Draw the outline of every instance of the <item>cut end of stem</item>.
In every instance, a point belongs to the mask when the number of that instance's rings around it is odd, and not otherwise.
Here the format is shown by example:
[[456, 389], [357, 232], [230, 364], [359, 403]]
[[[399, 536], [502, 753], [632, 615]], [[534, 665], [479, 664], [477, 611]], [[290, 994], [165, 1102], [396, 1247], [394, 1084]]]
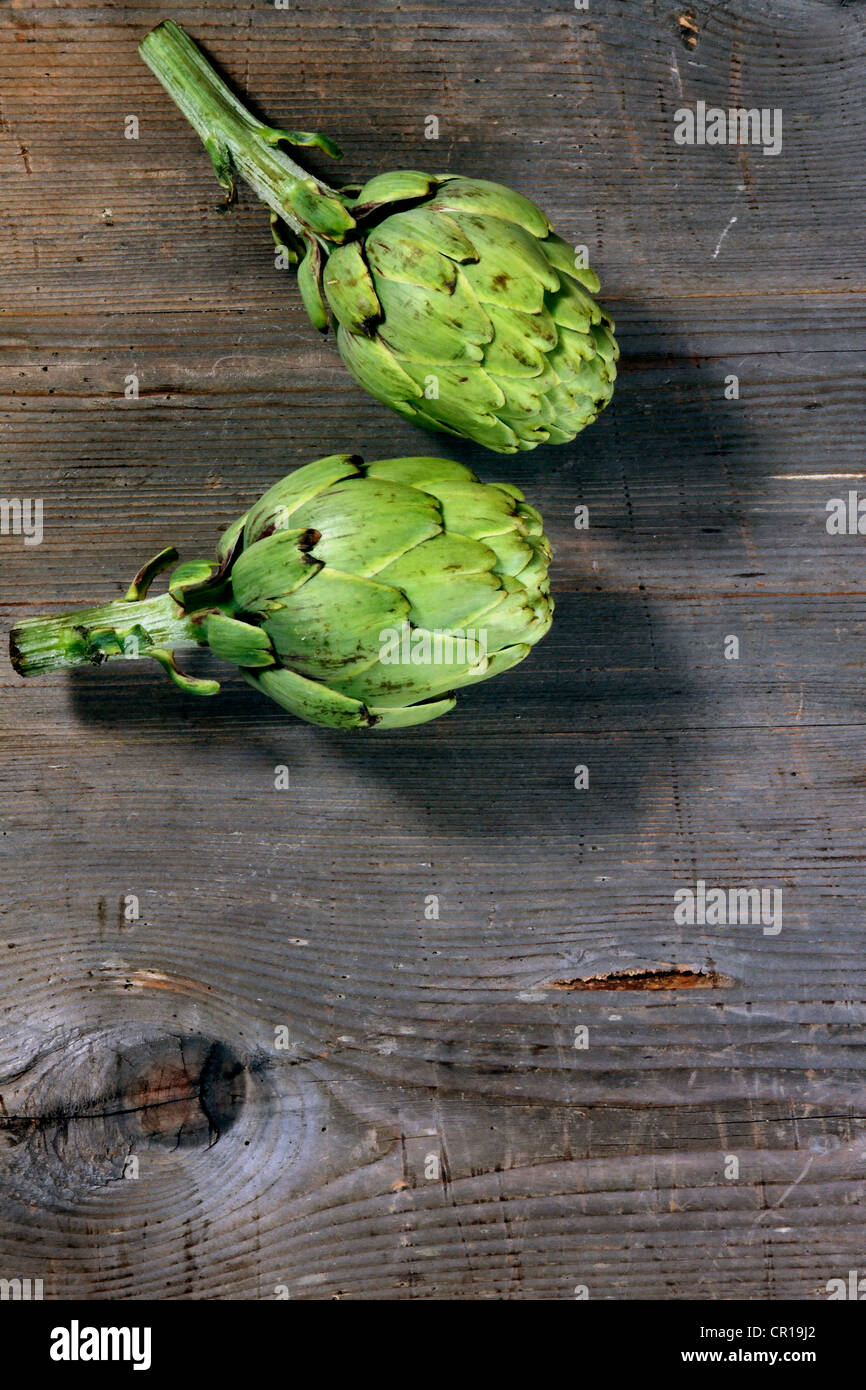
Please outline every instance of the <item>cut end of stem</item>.
[[13, 628], [10, 634], [9, 641], [9, 649], [10, 661], [13, 668], [17, 673], [23, 676], [27, 674], [25, 667], [25, 658], [18, 644], [16, 637], [17, 629]]

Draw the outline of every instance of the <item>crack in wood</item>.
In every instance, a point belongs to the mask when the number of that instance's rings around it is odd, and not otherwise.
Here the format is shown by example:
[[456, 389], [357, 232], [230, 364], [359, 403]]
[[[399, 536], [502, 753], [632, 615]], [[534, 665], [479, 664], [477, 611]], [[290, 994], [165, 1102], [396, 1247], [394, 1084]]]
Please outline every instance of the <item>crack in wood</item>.
[[553, 981], [545, 987], [566, 991], [642, 991], [701, 988], [730, 988], [736, 983], [732, 978], [717, 971], [685, 966], [660, 966], [655, 968], [614, 971], [606, 974]]

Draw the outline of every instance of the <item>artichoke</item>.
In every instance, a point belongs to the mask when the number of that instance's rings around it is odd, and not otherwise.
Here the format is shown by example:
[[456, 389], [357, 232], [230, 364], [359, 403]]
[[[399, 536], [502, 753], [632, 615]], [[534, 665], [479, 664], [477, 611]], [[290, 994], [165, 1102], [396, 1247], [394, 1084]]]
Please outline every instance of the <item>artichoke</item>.
[[293, 714], [312, 723], [340, 728], [397, 728], [426, 722], [454, 708], [455, 690], [516, 666], [551, 626], [553, 607], [548, 578], [549, 547], [539, 514], [511, 484], [483, 484], [463, 464], [438, 458], [396, 458], [365, 464], [358, 456], [334, 455], [302, 466], [276, 484], [222, 535], [215, 563], [194, 560], [175, 567], [165, 595], [147, 597], [153, 578], [179, 558], [171, 547], [142, 567], [122, 600], [58, 617], [26, 620], [13, 629], [9, 643], [13, 665], [22, 676], [114, 658], [154, 657], [182, 689], [202, 695], [216, 694], [220, 684], [181, 672], [172, 649], [205, 646], [237, 666], [247, 681]]
[[484, 180], [403, 170], [378, 175], [363, 185], [337, 191], [311, 177], [284, 152], [282, 145], [316, 146], [337, 158], [341, 152], [323, 135], [274, 129], [255, 120], [227, 87], [179, 25], [167, 20], [144, 38], [139, 52], [202, 138], [231, 203], [237, 173], [270, 208], [275, 238], [298, 268], [299, 289], [313, 324], [324, 332], [335, 319], [339, 350], [349, 370], [370, 393], [414, 423], [468, 438], [505, 454], [570, 440], [599, 414], [612, 396], [618, 353], [611, 320], [593, 299], [600, 281], [533, 203], [508, 188]]

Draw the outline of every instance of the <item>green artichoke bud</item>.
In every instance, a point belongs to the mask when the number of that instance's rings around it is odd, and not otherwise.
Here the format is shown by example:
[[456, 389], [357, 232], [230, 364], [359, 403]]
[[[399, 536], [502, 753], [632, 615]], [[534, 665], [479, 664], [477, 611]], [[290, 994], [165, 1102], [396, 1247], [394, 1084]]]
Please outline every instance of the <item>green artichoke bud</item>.
[[325, 332], [334, 319], [339, 349], [349, 370], [370, 393], [414, 423], [468, 438], [501, 453], [529, 450], [544, 442], [566, 443], [595, 418], [611, 398], [618, 354], [611, 318], [595, 302], [600, 281], [533, 203], [511, 189], [483, 180], [405, 170], [378, 175], [361, 187], [337, 191], [308, 175], [279, 146], [314, 145], [339, 157], [335, 144], [322, 135], [281, 131], [254, 120], [179, 26], [167, 20], [142, 41], [140, 53], [202, 137], [230, 202], [237, 173], [270, 208], [276, 237], [298, 264], [299, 289], [314, 325]]
[[249, 683], [303, 720], [336, 728], [401, 727], [427, 722], [454, 708], [458, 688], [484, 680], [519, 663], [549, 628], [554, 610], [547, 577], [551, 552], [539, 514], [511, 484], [484, 484], [463, 464], [437, 458], [396, 458], [366, 464], [357, 456], [335, 455], [301, 467], [276, 484], [223, 534], [215, 562], [191, 561], [174, 568], [166, 594], [147, 597], [153, 578], [179, 558], [173, 547], [162, 552], [140, 570], [123, 600], [57, 617], [26, 620], [13, 629], [9, 646], [14, 667], [23, 676], [114, 658], [154, 657], [182, 689], [207, 696], [220, 690], [218, 683], [182, 673], [173, 649], [205, 647], [236, 665]]

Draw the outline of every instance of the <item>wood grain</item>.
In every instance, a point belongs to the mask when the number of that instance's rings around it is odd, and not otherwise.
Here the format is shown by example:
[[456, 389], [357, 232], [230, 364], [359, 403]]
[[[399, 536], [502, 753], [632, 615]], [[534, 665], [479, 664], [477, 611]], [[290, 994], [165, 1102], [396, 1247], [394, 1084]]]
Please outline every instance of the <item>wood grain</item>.
[[[683, 43], [678, 6], [659, 0], [439, 3], [181, 4], [172, 11], [271, 120], [329, 133], [346, 148], [345, 181], [396, 166], [450, 168], [510, 182], [547, 207], [564, 236], [587, 244], [619, 327], [623, 362], [613, 407], [572, 445], [505, 459], [416, 431], [362, 393], [307, 322], [290, 277], [274, 271], [266, 217], [249, 195], [225, 218], [204, 151], [134, 52], [158, 9], [82, 3], [9, 6], [0, 14], [1, 495], [44, 499], [43, 543], [0, 536], [2, 622], [118, 596], [143, 560], [169, 542], [194, 557], [281, 472], [326, 452], [439, 453], [519, 484], [542, 510], [556, 551], [557, 623], [529, 662], [464, 696], [448, 719], [391, 735], [349, 738], [293, 722], [230, 676], [216, 700], [181, 696], [156, 669], [82, 670], [28, 684], [0, 667], [2, 830], [0, 837], [0, 1278], [42, 1277], [47, 1298], [558, 1299], [585, 1285], [591, 1298], [825, 1298], [827, 1280], [863, 1267], [864, 1207], [864, 588], [861, 536], [827, 534], [827, 501], [865, 487], [862, 83], [866, 35], [859, 7], [805, 0], [691, 4], [698, 43]], [[782, 108], [783, 152], [675, 145], [674, 111], [696, 102]], [[697, 883], [782, 890], [783, 929], [677, 923], [674, 894]], [[140, 377], [140, 399], [123, 399], [127, 373]], [[429, 113], [440, 117], [440, 141], [423, 138]], [[138, 141], [122, 137], [128, 113], [140, 120]], [[589, 529], [574, 530], [575, 506], [589, 507]]]

